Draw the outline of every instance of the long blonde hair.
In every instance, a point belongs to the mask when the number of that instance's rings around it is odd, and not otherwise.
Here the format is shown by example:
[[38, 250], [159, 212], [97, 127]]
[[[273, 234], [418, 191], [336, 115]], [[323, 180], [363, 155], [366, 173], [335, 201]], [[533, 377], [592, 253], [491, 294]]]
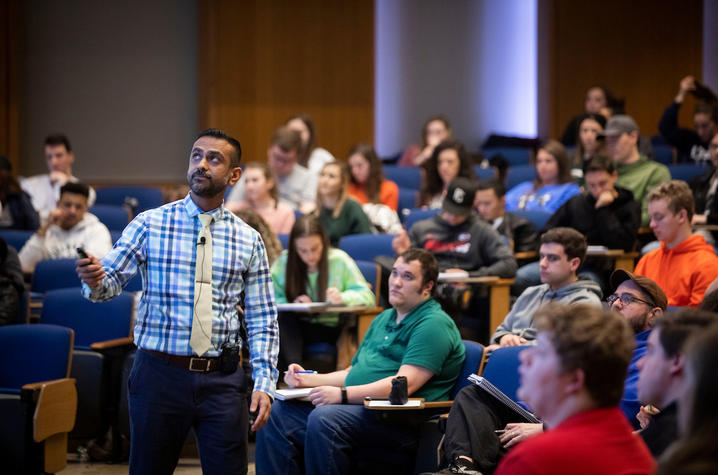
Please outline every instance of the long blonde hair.
[[[334, 161], [325, 164], [322, 168], [320, 174], [328, 167], [335, 166], [339, 168], [340, 174], [341, 184], [339, 198], [336, 205], [333, 210], [332, 215], [333, 218], [338, 218], [345, 203], [348, 198], [349, 176], [349, 171], [346, 164], [338, 161]], [[318, 216], [323, 206], [322, 202], [322, 198], [317, 191], [315, 214]]]

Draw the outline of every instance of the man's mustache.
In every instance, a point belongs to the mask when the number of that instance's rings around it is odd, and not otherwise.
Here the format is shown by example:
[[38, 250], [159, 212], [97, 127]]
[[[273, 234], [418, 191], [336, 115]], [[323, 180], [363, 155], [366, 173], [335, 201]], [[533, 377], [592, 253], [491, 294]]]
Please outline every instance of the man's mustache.
[[198, 177], [203, 177], [209, 179], [211, 178], [211, 176], [201, 171], [195, 171], [191, 176], [191, 178]]

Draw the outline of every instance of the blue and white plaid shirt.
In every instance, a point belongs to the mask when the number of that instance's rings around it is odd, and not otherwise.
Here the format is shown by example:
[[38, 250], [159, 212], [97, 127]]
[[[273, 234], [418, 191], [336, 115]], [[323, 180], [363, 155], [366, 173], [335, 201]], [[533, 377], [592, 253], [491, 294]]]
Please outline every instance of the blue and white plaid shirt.
[[[139, 348], [180, 355], [193, 355], [190, 345], [194, 302], [196, 255], [203, 250], [197, 243], [202, 224], [197, 216], [202, 212], [189, 195], [184, 199], [140, 214], [128, 225], [111, 251], [101, 260], [106, 276], [98, 287], [91, 289], [83, 283], [83, 295], [93, 301], [105, 301], [119, 294], [127, 281], [139, 270], [143, 281], [143, 290], [134, 329], [134, 339]], [[238, 306], [241, 293], [245, 294], [244, 316], [247, 328], [255, 389], [273, 395], [278, 373], [276, 366], [279, 345], [277, 315], [272, 282], [264, 244], [258, 233], [222, 206], [208, 212], [214, 219], [211, 225], [212, 241], [212, 307], [213, 311], [212, 340], [213, 347], [206, 355], [217, 356], [224, 342], [233, 341], [239, 329]]]

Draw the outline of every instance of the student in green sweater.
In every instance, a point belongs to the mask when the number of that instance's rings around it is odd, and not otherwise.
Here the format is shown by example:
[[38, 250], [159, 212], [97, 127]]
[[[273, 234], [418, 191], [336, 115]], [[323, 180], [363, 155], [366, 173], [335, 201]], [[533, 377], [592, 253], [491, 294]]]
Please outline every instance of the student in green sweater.
[[324, 165], [319, 176], [317, 190], [317, 205], [315, 213], [328, 236], [332, 246], [337, 246], [342, 236], [371, 232], [370, 223], [360, 204], [348, 197], [349, 173], [347, 166], [340, 162], [332, 162]]
[[[276, 303], [329, 302], [333, 304], [360, 305], [372, 306], [375, 302], [375, 297], [353, 259], [343, 251], [330, 247], [327, 236], [316, 216], [306, 215], [296, 220], [289, 237], [288, 250], [283, 251], [271, 267]], [[302, 361], [303, 349], [307, 344], [322, 342], [335, 343], [341, 331], [339, 316], [335, 313], [306, 314], [286, 312], [280, 312], [278, 317], [280, 334], [279, 369], [285, 369], [290, 362]]]
[[666, 166], [648, 159], [645, 155], [641, 155], [638, 148], [639, 129], [637, 123], [628, 115], [617, 115], [609, 119], [603, 134], [605, 136], [608, 154], [615, 164], [618, 175], [616, 185], [629, 190], [633, 193], [634, 199], [642, 205], [641, 226], [647, 226], [649, 222], [647, 196], [653, 188], [671, 179], [670, 172]]

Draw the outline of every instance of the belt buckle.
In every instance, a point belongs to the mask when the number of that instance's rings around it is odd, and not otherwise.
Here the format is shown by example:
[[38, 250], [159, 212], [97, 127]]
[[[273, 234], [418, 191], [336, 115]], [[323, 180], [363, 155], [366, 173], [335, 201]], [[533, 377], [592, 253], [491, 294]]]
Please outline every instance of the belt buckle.
[[204, 358], [196, 358], [192, 357], [190, 360], [189, 370], [196, 372], [208, 372], [210, 369], [211, 360]]

